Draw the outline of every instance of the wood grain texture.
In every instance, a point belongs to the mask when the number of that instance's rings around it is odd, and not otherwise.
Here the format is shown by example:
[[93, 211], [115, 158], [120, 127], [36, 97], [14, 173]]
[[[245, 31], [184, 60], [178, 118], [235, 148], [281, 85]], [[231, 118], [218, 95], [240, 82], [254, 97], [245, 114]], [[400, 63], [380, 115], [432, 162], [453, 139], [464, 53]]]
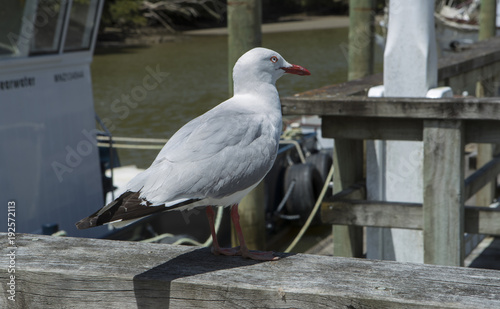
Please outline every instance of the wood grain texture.
[[443, 98], [439, 99], [419, 98], [386, 98], [353, 96], [351, 97], [287, 97], [281, 99], [282, 109], [284, 115], [306, 115], [368, 117], [381, 118], [435, 119], [463, 119], [500, 120], [500, 98]]
[[424, 120], [424, 128], [423, 191], [423, 218], [424, 250], [424, 263], [455, 266], [463, 266], [464, 256], [464, 180], [464, 131], [463, 122], [458, 120]]
[[360, 139], [377, 140], [375, 139], [388, 140], [421, 141], [423, 132], [423, 119], [385, 118], [350, 117], [331, 116], [322, 116], [322, 136], [329, 138]]
[[494, 179], [500, 172], [500, 156], [497, 156], [482, 166], [465, 180], [464, 200], [467, 200], [475, 194], [482, 188]]
[[[223, 257], [210, 255], [209, 250], [192, 247], [105, 240], [70, 238], [60, 238], [36, 235], [18, 234], [16, 260], [16, 308], [243, 308], [500, 308], [500, 271], [380, 261], [298, 254], [283, 255], [281, 260], [273, 262], [257, 262], [235, 257]], [[0, 304], [4, 309], [7, 302], [5, 289], [1, 289]], [[7, 282], [6, 271], [1, 271], [0, 282]], [[1, 269], [7, 269], [7, 259], [0, 259]]]
[[[412, 229], [421, 230], [423, 227], [423, 215], [422, 204], [416, 203], [406, 203], [377, 201], [355, 200], [336, 200], [331, 198], [325, 200], [322, 205], [321, 214], [322, 223], [328, 224], [380, 227]], [[464, 225], [464, 229], [465, 233], [496, 235], [500, 236], [500, 209], [487, 207], [465, 206]]]
[[[333, 162], [334, 166], [334, 176], [333, 181], [334, 185], [333, 192], [336, 193], [340, 192], [355, 184], [363, 179], [363, 142], [360, 140], [344, 139], [335, 139], [334, 154]], [[340, 225], [333, 225], [332, 229], [334, 244], [333, 243], [334, 250], [333, 254], [336, 256], [347, 257], [361, 257], [363, 254], [363, 231], [362, 227]]]
[[[449, 85], [456, 91], [460, 91], [461, 87], [455, 87], [456, 82], [451, 81], [454, 79], [459, 79], [465, 84], [494, 76], [498, 71], [498, 66], [500, 63], [500, 36], [483, 41], [472, 44], [470, 48], [459, 53], [448, 54], [444, 57], [440, 58], [438, 62], [438, 79], [441, 85]], [[383, 84], [383, 74], [379, 73], [359, 79], [346, 82], [340, 84], [330, 85], [296, 94], [296, 97], [309, 98], [344, 98], [350, 96], [366, 96], [368, 91], [371, 87]]]

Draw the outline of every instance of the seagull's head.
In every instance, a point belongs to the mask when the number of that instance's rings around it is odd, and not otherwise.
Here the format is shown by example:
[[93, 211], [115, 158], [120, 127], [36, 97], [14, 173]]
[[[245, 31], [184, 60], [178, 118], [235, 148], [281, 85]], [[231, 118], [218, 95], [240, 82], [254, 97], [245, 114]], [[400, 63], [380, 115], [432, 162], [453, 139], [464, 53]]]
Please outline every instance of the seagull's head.
[[245, 83], [249, 84], [255, 81], [260, 82], [265, 82], [275, 84], [276, 80], [278, 79], [286, 73], [300, 75], [310, 75], [309, 71], [301, 66], [288, 63], [279, 53], [269, 49], [258, 47], [250, 50], [241, 56], [236, 63], [233, 69], [233, 78], [236, 89], [236, 84]]

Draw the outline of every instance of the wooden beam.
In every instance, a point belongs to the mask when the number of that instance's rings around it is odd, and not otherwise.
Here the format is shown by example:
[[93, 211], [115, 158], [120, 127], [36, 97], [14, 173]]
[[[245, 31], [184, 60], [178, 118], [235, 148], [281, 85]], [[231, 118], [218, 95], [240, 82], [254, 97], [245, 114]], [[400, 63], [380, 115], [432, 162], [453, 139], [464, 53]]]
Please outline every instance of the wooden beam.
[[485, 67], [500, 61], [500, 37], [496, 37], [473, 44], [470, 49], [462, 51], [463, 52], [449, 54], [439, 59], [438, 64], [439, 67], [438, 72], [438, 80], [441, 81], [475, 70]]
[[465, 123], [466, 130], [465, 131], [465, 143], [500, 143], [500, 124], [498, 121], [490, 120], [466, 120]]
[[[344, 116], [322, 116], [322, 136], [330, 138], [382, 140], [392, 140], [423, 141], [423, 119], [393, 118], [375, 118]], [[493, 120], [465, 120], [465, 143], [500, 143], [500, 122]]]
[[[272, 262], [258, 262], [236, 257], [213, 256], [206, 248], [161, 244], [19, 234], [16, 235], [15, 274], [0, 270], [0, 281], [5, 285], [0, 294], [0, 307], [5, 308], [209, 308], [219, 307], [242, 308], [373, 308], [500, 308], [500, 271], [356, 259], [300, 254], [279, 254], [283, 259]], [[7, 298], [9, 275], [15, 275], [15, 303]], [[1, 258], [0, 266], [3, 270], [7, 270], [9, 259]], [[4, 246], [2, 254], [5, 258], [9, 252]], [[7, 239], [7, 233], [0, 233], [1, 239]]]
[[500, 98], [442, 98], [438, 99], [420, 98], [385, 98], [355, 96], [342, 98], [330, 97], [314, 97], [310, 98], [296, 97], [287, 97], [281, 99], [283, 115], [306, 115], [368, 117], [381, 118], [429, 119], [457, 119], [500, 120]]
[[464, 130], [462, 121], [446, 120], [424, 120], [424, 127], [423, 196], [424, 263], [455, 266], [463, 266], [464, 258], [464, 180]]
[[321, 212], [321, 219], [323, 223], [330, 224], [376, 227], [412, 229], [422, 230], [422, 204], [389, 202], [379, 201], [353, 200], [338, 200], [330, 199], [323, 202]]
[[[411, 229], [420, 230], [423, 228], [423, 215], [422, 204], [416, 203], [404, 203], [377, 201], [355, 200], [341, 200], [334, 198], [330, 198], [323, 201], [321, 212], [322, 223], [329, 224], [378, 227]], [[465, 206], [464, 223], [464, 230], [467, 233], [494, 235], [500, 236], [500, 209], [487, 207]]]
[[[341, 98], [355, 95], [362, 96], [366, 96], [369, 89], [370, 88], [377, 85], [381, 85], [383, 82], [383, 73], [377, 73], [360, 79], [348, 81], [343, 83], [325, 86], [320, 88], [307, 91], [300, 93], [295, 96], [302, 97], [318, 97]], [[281, 99], [288, 100], [289, 97], [285, 97]]]
[[351, 117], [325, 116], [322, 119], [322, 136], [332, 138], [357, 139], [363, 139], [374, 140], [378, 139], [385, 140], [395, 140], [422, 141], [423, 131], [423, 120], [419, 119], [379, 118], [365, 118]]
[[[334, 149], [334, 185], [333, 192], [336, 193], [340, 192], [363, 179], [363, 142], [359, 140], [336, 139]], [[336, 256], [349, 257], [361, 257], [363, 254], [363, 231], [361, 227], [347, 226], [342, 226], [334, 225], [332, 229], [334, 244], [334, 250], [333, 254]]]
[[482, 188], [494, 179], [500, 172], [500, 156], [497, 156], [484, 165], [471, 175], [465, 180], [465, 184], [464, 199], [467, 200], [475, 194]]

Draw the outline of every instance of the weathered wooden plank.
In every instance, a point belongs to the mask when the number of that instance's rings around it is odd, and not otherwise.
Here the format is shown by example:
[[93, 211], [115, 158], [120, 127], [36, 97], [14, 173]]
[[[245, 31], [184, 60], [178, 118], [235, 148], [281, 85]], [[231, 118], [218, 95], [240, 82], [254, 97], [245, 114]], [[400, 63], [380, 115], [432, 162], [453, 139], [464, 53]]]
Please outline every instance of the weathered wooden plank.
[[[322, 223], [329, 224], [378, 227], [413, 229], [420, 230], [423, 228], [423, 215], [422, 204], [416, 203], [407, 203], [376, 201], [356, 200], [339, 200], [334, 198], [330, 198], [323, 201], [321, 212]], [[485, 207], [465, 206], [464, 219], [464, 229], [465, 233], [496, 235], [500, 236], [500, 209]]]
[[[376, 118], [343, 116], [322, 116], [322, 136], [332, 138], [382, 140], [392, 140], [423, 141], [423, 119]], [[500, 143], [500, 122], [493, 120], [465, 120], [465, 143]]]
[[382, 72], [377, 74], [371, 75], [360, 79], [348, 81], [343, 83], [325, 86], [320, 88], [307, 91], [301, 93], [296, 95], [298, 97], [325, 97], [332, 98], [337, 97], [337, 98], [355, 95], [365, 96], [370, 88], [377, 85], [381, 85], [383, 82], [383, 76]]
[[[336, 139], [334, 150], [334, 185], [333, 192], [336, 193], [340, 192], [363, 179], [363, 142], [359, 140], [340, 139]], [[334, 244], [334, 255], [345, 257], [361, 257], [363, 254], [363, 231], [361, 227], [347, 226], [340, 226], [334, 225], [332, 229]]]
[[488, 120], [465, 120], [465, 143], [500, 143], [500, 125], [498, 121]]
[[378, 139], [389, 140], [398, 140], [421, 141], [423, 132], [423, 120], [419, 119], [380, 118], [338, 117], [340, 116], [324, 116], [322, 119], [322, 133], [323, 137], [353, 139], [367, 139], [374, 140]]
[[[438, 64], [438, 80], [447, 84], [447, 80], [453, 77], [484, 68], [500, 62], [500, 38], [496, 37], [486, 41], [475, 43], [469, 49], [459, 53], [449, 54], [439, 59]], [[367, 92], [371, 87], [383, 84], [383, 74], [379, 73], [365, 77], [366, 78], [346, 82], [341, 84], [331, 85], [316, 89], [303, 92], [297, 95], [301, 97], [309, 97], [338, 98], [356, 95], [366, 96]], [[484, 74], [481, 75], [486, 77]]]
[[482, 188], [494, 179], [500, 172], [500, 156], [497, 156], [484, 165], [471, 175], [465, 180], [465, 184], [464, 199], [467, 200], [475, 194]]
[[[500, 159], [496, 167], [498, 168], [491, 172], [491, 176], [488, 183], [484, 186], [476, 193], [475, 200], [475, 204], [479, 206], [488, 206], [492, 203], [496, 196], [497, 176], [500, 172]], [[490, 162], [494, 158], [496, 145], [492, 144], [477, 144], [477, 156], [476, 158], [477, 166], [481, 167]]]
[[[15, 285], [16, 291], [16, 304], [7, 299], [6, 289], [2, 289], [0, 296], [0, 307], [31, 308], [211, 308], [217, 307], [238, 308], [483, 308], [500, 308], [500, 271], [416, 264], [297, 254], [281, 255], [282, 259], [274, 262], [257, 262], [235, 257], [212, 256], [208, 249], [200, 249], [193, 247], [91, 239], [61, 238], [47, 236], [19, 234], [17, 238]], [[8, 273], [3, 270], [0, 274], [0, 282], [8, 283]], [[7, 269], [8, 259], [0, 259], [0, 268]], [[2, 257], [8, 252], [6, 248], [2, 248]]]
[[452, 119], [469, 119], [492, 120], [500, 120], [500, 98], [443, 98], [439, 99], [417, 98], [383, 98], [373, 97], [351, 96], [353, 97], [337, 98], [333, 97], [319, 98], [287, 97], [281, 99], [283, 114], [288, 115], [310, 115], [333, 116], [373, 117], [378, 118]]
[[500, 61], [500, 38], [494, 38], [473, 44], [470, 49], [457, 53], [448, 55], [439, 59], [438, 80], [443, 80], [486, 66], [490, 65], [493, 63]]
[[402, 203], [378, 201], [354, 200], [340, 200], [328, 199], [323, 202], [321, 212], [321, 219], [323, 223], [330, 224], [376, 227], [415, 229], [422, 230], [422, 204], [414, 203]]
[[424, 263], [455, 266], [463, 266], [464, 256], [464, 180], [464, 130], [462, 121], [444, 120], [424, 120], [424, 130], [423, 191], [424, 196], [423, 205]]

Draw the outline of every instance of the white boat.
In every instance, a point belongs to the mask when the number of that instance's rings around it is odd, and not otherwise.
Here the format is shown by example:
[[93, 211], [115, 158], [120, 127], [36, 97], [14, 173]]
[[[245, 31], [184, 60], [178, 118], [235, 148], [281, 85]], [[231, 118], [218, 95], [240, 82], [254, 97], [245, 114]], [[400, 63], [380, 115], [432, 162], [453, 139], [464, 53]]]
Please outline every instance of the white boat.
[[[103, 202], [103, 194], [99, 154], [95, 137], [97, 131], [94, 110], [90, 69], [98, 28], [99, 21], [104, 0], [75, 1], [71, 0], [52, 1], [32, 0], [5, 0], [1, 2], [0, 33], [0, 103], [2, 107], [0, 114], [0, 140], [3, 145], [0, 154], [0, 195], [4, 204], [14, 200], [16, 207], [15, 222], [16, 232], [30, 233], [41, 232], [42, 226], [50, 232], [55, 223], [70, 236], [96, 237], [107, 231], [106, 227], [82, 231], [74, 229], [74, 223], [97, 209]], [[1, 211], [0, 221], [7, 222], [7, 212]], [[6, 232], [7, 223], [0, 230]]]

